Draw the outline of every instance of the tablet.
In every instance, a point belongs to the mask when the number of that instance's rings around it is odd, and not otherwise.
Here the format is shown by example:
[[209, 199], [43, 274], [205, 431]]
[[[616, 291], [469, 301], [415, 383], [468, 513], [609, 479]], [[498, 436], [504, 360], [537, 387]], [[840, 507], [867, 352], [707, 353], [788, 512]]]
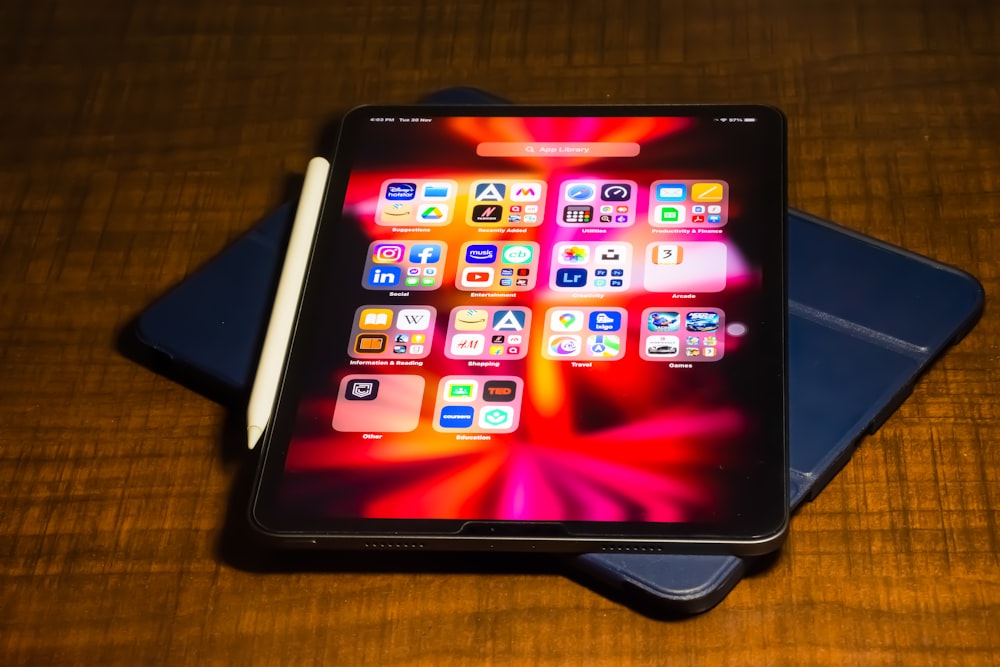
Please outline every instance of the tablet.
[[772, 108], [752, 106], [648, 107], [414, 107], [360, 107], [344, 119], [274, 413], [265, 439], [249, 514], [256, 529], [279, 544], [345, 548], [765, 553], [781, 545], [788, 518], [785, 341], [785, 153], [783, 116]]

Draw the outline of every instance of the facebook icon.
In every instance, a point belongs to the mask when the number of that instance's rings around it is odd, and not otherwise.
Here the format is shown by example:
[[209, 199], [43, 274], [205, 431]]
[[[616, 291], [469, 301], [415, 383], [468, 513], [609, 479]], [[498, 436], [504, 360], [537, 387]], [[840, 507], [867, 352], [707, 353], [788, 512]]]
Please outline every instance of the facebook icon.
[[423, 264], [428, 264], [440, 262], [441, 246], [437, 244], [415, 244], [410, 248], [409, 259], [410, 263]]
[[587, 278], [587, 270], [583, 268], [559, 268], [556, 273], [555, 280], [556, 286], [567, 288], [578, 288], [586, 286]]

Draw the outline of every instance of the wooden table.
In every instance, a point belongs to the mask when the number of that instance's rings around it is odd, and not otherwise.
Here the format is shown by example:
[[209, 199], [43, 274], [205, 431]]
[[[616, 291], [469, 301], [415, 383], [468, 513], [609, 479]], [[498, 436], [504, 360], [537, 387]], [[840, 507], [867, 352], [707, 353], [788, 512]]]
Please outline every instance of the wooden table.
[[989, 305], [979, 326], [923, 378], [910, 398], [819, 497], [796, 516], [789, 544], [772, 568], [745, 581], [714, 611], [679, 623], [648, 618], [571, 581], [551, 561], [445, 559], [367, 567], [358, 559], [269, 560], [239, 538], [247, 457], [238, 444], [239, 415], [126, 359], [117, 338], [129, 319], [282, 201], [309, 157], [328, 146], [330, 120], [362, 102], [407, 102], [442, 86], [470, 83], [524, 102], [769, 102], [789, 115], [791, 204], [968, 270], [984, 281], [989, 300], [1000, 288], [1000, 8], [996, 2], [534, 2], [230, 0], [42, 0], [0, 5], [0, 515], [0, 664], [656, 664], [996, 664], [1000, 659], [1000, 429], [998, 425], [1000, 317]]

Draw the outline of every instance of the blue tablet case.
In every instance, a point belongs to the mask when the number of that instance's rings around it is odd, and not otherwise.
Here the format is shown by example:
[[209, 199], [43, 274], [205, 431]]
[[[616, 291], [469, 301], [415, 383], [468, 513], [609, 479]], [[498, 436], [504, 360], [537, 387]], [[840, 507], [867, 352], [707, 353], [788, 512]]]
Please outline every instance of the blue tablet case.
[[[984, 296], [980, 283], [966, 273], [798, 211], [789, 211], [789, 303], [790, 481], [792, 510], [814, 497], [848, 460], [861, 437], [877, 429], [910, 392], [916, 379], [944, 350], [971, 330], [982, 308]], [[267, 216], [255, 228], [139, 315], [134, 330], [140, 341], [161, 358], [153, 366], [216, 399], [242, 406], [248, 394], [294, 211], [288, 203]], [[646, 553], [594, 553], [565, 559], [578, 581], [657, 615], [682, 615], [706, 611], [723, 599], [752, 564], [737, 557]], [[432, 101], [447, 103], [492, 103], [496, 98], [470, 88], [440, 92]]]

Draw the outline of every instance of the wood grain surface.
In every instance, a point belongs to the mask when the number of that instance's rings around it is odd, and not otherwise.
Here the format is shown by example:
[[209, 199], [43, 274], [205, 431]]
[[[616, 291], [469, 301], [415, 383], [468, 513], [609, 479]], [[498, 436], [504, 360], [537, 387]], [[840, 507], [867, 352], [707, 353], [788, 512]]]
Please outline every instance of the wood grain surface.
[[[1000, 319], [992, 303], [1000, 277], [1000, 3], [962, 2], [748, 0], [731, 2], [212, 0], [40, 0], [0, 5], [0, 664], [340, 664], [988, 665], [1000, 663], [1000, 516]], [[310, 156], [328, 147], [331, 123], [343, 110], [364, 102], [407, 102], [449, 85], [476, 85], [522, 102], [767, 102], [783, 107], [789, 117], [791, 204], [970, 271], [983, 281], [989, 302], [981, 323], [919, 382], [913, 394], [822, 494], [795, 517], [790, 541], [772, 567], [745, 580], [713, 611], [681, 622], [650, 618], [568, 579], [555, 561], [444, 556], [412, 561], [338, 557], [276, 558], [254, 552], [240, 529], [249, 459], [239, 448], [239, 410], [231, 411], [128, 360], [118, 338], [131, 318], [282, 201]]]

